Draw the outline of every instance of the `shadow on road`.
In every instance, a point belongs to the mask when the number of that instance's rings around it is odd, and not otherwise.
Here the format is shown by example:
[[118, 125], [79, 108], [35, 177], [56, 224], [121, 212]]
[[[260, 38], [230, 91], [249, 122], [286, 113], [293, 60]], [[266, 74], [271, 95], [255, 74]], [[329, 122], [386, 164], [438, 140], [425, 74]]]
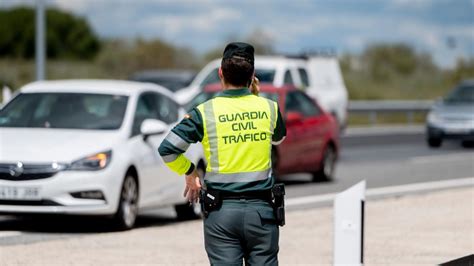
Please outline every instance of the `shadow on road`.
[[[108, 232], [116, 232], [111, 219], [93, 217], [73, 216], [51, 215], [35, 215], [33, 216], [4, 216], [0, 221], [0, 231], [17, 231], [43, 233], [53, 233], [61, 234], [65, 233], [72, 234], [97, 233]], [[135, 228], [143, 228], [155, 226], [161, 226], [178, 222], [175, 217], [148, 215], [139, 216], [136, 222]]]
[[335, 181], [326, 181], [322, 180], [314, 181], [312, 180], [312, 176], [311, 174], [303, 173], [297, 173], [293, 174], [289, 174], [280, 176], [279, 175], [276, 182], [279, 183], [283, 183], [288, 186], [295, 185], [309, 184], [307, 185], [315, 184], [328, 184]]

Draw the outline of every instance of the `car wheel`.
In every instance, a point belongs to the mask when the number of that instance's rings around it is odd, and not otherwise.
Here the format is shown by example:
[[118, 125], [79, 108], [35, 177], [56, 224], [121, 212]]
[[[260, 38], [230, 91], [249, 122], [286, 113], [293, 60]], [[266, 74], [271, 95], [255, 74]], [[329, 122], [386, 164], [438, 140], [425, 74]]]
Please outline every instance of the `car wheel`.
[[429, 137], [427, 140], [428, 146], [433, 148], [437, 148], [441, 146], [442, 142], [442, 139], [440, 138]]
[[[199, 203], [195, 203], [189, 204], [190, 203], [186, 203], [184, 204], [176, 205], [175, 208], [177, 219], [181, 221], [199, 219], [202, 215], [200, 205]], [[205, 167], [204, 163], [199, 163], [196, 169], [201, 179], [201, 185], [203, 182], [203, 178], [205, 174]]]
[[138, 214], [138, 185], [137, 181], [135, 177], [129, 174], [128, 173], [123, 182], [120, 196], [118, 209], [116, 213], [114, 218], [116, 226], [118, 230], [128, 230], [134, 227], [136, 218]]
[[474, 148], [474, 140], [463, 140], [461, 143], [461, 145], [465, 148]]
[[313, 174], [313, 181], [329, 181], [333, 180], [336, 161], [337, 158], [335, 150], [333, 146], [329, 145], [328, 145], [325, 150], [323, 156], [323, 158], [321, 162], [321, 165], [319, 170]]

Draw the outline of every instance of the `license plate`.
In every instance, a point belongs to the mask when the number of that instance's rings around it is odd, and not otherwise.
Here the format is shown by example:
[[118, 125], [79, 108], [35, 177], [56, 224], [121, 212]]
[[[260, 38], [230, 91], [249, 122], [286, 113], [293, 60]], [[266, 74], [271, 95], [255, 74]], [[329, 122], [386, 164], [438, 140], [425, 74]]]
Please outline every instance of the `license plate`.
[[37, 200], [41, 199], [40, 197], [39, 188], [35, 187], [6, 187], [0, 186], [0, 199], [9, 200]]

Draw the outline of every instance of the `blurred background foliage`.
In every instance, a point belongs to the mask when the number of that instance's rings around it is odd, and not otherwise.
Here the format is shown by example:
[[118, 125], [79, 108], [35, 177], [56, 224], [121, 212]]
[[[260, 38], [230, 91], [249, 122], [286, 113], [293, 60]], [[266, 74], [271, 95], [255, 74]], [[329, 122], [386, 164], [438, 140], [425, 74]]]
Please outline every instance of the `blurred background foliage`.
[[[95, 57], [100, 49], [100, 41], [95, 35], [86, 20], [66, 12], [55, 9], [48, 9], [46, 13], [46, 37], [48, 58], [54, 59], [59, 58], [82, 59], [91, 59]], [[31, 8], [16, 8], [8, 10], [0, 10], [0, 56], [4, 57], [30, 59], [34, 57], [35, 45], [35, 10]]]
[[[48, 9], [46, 14], [47, 18], [47, 70], [46, 74], [48, 79], [91, 78], [104, 78], [125, 79], [134, 72], [145, 69], [165, 69], [174, 68], [198, 70], [211, 60], [220, 57], [223, 47], [219, 46], [203, 54], [198, 54], [188, 47], [179, 47], [160, 39], [147, 40], [138, 38], [134, 40], [108, 39], [100, 39], [93, 31], [85, 19], [57, 9]], [[430, 54], [419, 52], [407, 44], [401, 43], [375, 43], [368, 46], [359, 54], [347, 54], [339, 55], [343, 75], [351, 99], [434, 99], [440, 97], [462, 79], [474, 77], [474, 58], [466, 59], [459, 59], [455, 67], [451, 69], [441, 69], [434, 64]], [[34, 56], [35, 14], [34, 9], [21, 7], [0, 11], [0, 83], [5, 84], [14, 89], [34, 80], [35, 71]], [[271, 44], [273, 40], [257, 29], [246, 37], [228, 36], [227, 41], [240, 39], [254, 44], [257, 54], [276, 54]]]

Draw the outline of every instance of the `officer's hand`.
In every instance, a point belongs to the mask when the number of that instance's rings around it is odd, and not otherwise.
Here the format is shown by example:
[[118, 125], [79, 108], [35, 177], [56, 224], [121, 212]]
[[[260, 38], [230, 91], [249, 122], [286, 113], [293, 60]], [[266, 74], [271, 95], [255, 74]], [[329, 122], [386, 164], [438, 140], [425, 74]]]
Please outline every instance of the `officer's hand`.
[[257, 77], [253, 77], [253, 79], [250, 87], [251, 91], [251, 93], [257, 96], [259, 95], [260, 89], [259, 84], [260, 84], [258, 79]]
[[184, 191], [184, 195], [190, 203], [194, 202], [197, 203], [199, 198], [199, 193], [201, 188], [200, 179], [196, 169], [191, 173], [191, 174], [186, 176], [186, 186]]

